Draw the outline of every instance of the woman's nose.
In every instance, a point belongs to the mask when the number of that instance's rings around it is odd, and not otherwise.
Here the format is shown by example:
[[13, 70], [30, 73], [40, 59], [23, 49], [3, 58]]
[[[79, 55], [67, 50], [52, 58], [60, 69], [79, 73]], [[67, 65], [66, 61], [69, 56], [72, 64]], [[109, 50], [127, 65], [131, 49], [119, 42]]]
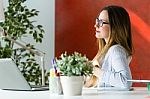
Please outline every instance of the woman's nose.
[[94, 27], [96, 28], [97, 26], [95, 23]]

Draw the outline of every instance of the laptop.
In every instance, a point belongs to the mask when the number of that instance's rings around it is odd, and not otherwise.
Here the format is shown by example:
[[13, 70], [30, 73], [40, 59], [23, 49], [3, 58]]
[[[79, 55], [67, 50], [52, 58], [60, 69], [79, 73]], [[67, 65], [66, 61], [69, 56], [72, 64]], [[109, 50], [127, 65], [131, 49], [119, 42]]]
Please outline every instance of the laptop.
[[36, 91], [43, 90], [48, 90], [48, 87], [36, 87], [32, 88], [26, 80], [20, 71], [17, 66], [11, 58], [3, 58], [5, 59], [0, 59], [0, 89], [7, 90], [11, 90], [26, 91], [32, 91], [36, 90], [34, 91], [38, 90]]

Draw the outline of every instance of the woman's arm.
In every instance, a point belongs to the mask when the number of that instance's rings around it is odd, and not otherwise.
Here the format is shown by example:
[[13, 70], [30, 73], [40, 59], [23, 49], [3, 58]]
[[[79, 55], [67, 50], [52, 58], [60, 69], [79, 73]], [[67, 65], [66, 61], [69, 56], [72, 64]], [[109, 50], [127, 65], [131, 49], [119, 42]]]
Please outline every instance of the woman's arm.
[[[106, 56], [106, 60], [103, 61], [105, 61], [102, 67], [102, 69], [97, 68], [97, 69], [94, 70], [94, 74], [100, 79], [101, 84], [103, 84], [105, 86], [118, 87], [125, 88], [129, 88], [131, 85], [132, 84], [126, 81], [129, 79], [131, 79], [131, 75], [128, 62], [127, 55], [124, 49], [125, 48], [123, 48], [119, 46], [117, 46], [110, 48], [110, 49], [107, 56], [109, 57], [107, 58]], [[107, 66], [107, 70], [106, 68]]]

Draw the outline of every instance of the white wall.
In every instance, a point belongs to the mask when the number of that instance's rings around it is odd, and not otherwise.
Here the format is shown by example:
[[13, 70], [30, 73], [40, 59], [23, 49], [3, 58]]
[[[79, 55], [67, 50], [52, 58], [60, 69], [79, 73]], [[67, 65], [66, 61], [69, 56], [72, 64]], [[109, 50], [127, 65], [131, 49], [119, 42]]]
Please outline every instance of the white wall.
[[[39, 11], [39, 16], [34, 19], [35, 20], [37, 21], [37, 24], [41, 24], [44, 28], [45, 32], [43, 40], [44, 41], [40, 44], [38, 44], [34, 43], [36, 48], [41, 50], [42, 51], [46, 53], [45, 60], [45, 66], [47, 70], [50, 68], [51, 64], [51, 60], [54, 56], [54, 34], [55, 30], [54, 26], [55, 16], [54, 17], [55, 13], [55, 0], [28, 0], [24, 3], [26, 4], [28, 8], [35, 9]], [[27, 38], [29, 39], [24, 39], [24, 41], [28, 43], [33, 41], [32, 38]], [[3, 0], [4, 5], [4, 9], [8, 3], [8, 0]]]

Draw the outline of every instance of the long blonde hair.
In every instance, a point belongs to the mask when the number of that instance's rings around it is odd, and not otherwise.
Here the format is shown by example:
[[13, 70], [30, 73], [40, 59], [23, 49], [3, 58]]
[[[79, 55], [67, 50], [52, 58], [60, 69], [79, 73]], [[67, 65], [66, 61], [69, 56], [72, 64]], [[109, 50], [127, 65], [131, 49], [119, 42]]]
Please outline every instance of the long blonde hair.
[[125, 48], [127, 53], [128, 53], [129, 56], [131, 56], [133, 52], [132, 38], [131, 31], [131, 25], [129, 16], [128, 12], [122, 7], [118, 6], [111, 5], [113, 6], [108, 6], [103, 8], [102, 11], [105, 10], [108, 12], [109, 21], [110, 29], [108, 43], [105, 43], [104, 39], [100, 38], [98, 39], [98, 43], [99, 49], [97, 54], [94, 59], [95, 60], [103, 59], [103, 58], [107, 52], [108, 50], [112, 45], [119, 44]]

